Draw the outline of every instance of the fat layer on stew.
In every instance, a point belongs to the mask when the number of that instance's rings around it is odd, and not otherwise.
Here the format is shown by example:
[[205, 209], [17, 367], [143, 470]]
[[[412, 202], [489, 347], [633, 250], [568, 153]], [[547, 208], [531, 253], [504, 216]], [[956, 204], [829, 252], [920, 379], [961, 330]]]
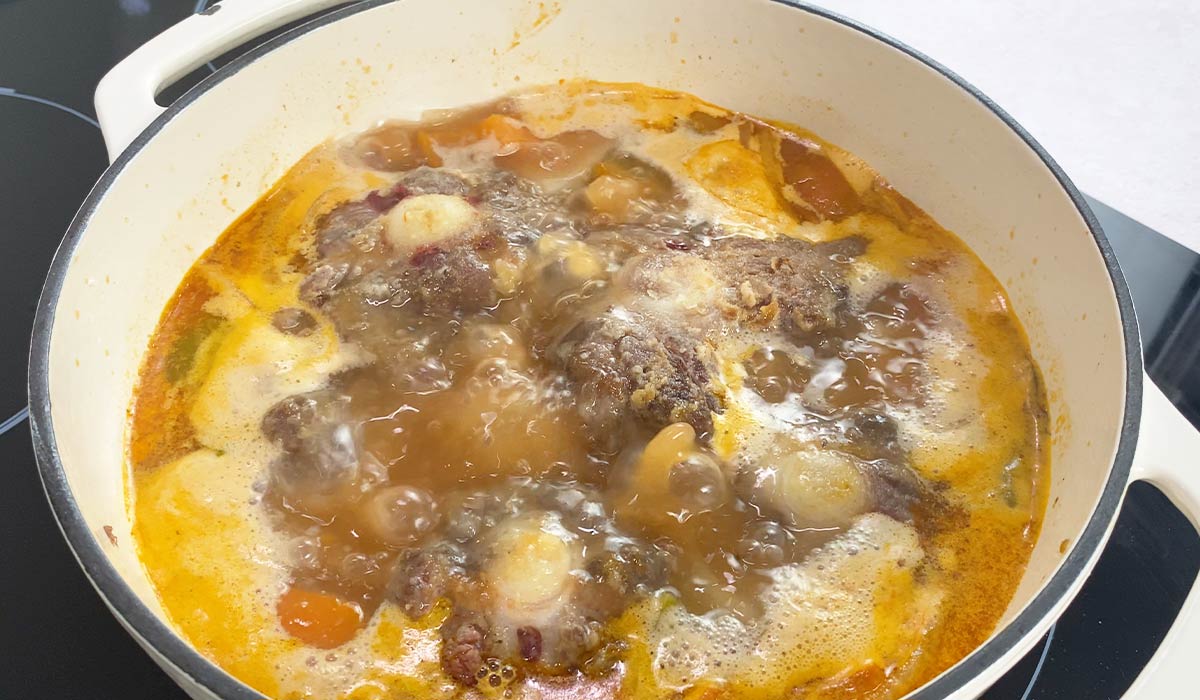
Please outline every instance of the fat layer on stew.
[[485, 105], [426, 114], [420, 122], [393, 122], [313, 150], [231, 227], [188, 273], [152, 338], [133, 405], [130, 450], [136, 543], [170, 620], [200, 651], [251, 686], [279, 698], [894, 698], [935, 676], [989, 635], [1018, 582], [1039, 529], [1048, 475], [1047, 402], [1026, 338], [999, 283], [966, 247], [855, 157], [799, 128], [723, 109], [689, 96], [640, 86], [579, 82], [523, 91]]

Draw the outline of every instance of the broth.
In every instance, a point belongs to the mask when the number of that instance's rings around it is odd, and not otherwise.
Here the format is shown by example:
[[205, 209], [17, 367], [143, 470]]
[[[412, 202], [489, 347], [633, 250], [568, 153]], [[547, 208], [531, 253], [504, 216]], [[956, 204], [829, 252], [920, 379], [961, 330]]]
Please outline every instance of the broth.
[[1000, 284], [967, 248], [858, 159], [801, 128], [729, 111], [683, 94], [634, 85], [574, 81], [515, 93], [492, 103], [393, 123], [315, 148], [230, 228], [187, 274], [151, 341], [134, 398], [130, 450], [135, 538], [171, 622], [207, 656], [256, 689], [278, 698], [537, 697], [896, 698], [938, 674], [989, 636], [1019, 581], [1041, 524], [1049, 472], [1046, 397], [1026, 339]]

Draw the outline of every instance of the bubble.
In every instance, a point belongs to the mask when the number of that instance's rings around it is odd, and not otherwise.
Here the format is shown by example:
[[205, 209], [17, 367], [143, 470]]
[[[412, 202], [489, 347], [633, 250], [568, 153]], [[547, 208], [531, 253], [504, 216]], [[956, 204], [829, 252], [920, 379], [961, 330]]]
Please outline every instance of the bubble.
[[407, 545], [420, 541], [434, 529], [441, 517], [437, 502], [431, 494], [423, 489], [405, 485], [395, 485], [380, 489], [371, 495], [367, 502], [358, 509], [371, 531], [378, 538], [391, 545]]
[[777, 567], [791, 558], [794, 541], [794, 537], [776, 522], [769, 520], [753, 522], [748, 526], [737, 544], [737, 554], [741, 560], [753, 566], [764, 567]]

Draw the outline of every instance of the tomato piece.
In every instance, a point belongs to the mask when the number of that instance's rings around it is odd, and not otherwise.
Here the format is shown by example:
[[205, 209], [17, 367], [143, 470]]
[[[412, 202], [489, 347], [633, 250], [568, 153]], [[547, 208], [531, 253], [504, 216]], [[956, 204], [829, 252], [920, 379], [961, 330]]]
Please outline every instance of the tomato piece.
[[337, 647], [351, 640], [362, 626], [364, 617], [361, 607], [356, 604], [344, 601], [336, 596], [293, 586], [288, 589], [280, 599], [277, 606], [277, 613], [286, 633], [307, 645], [325, 649]]

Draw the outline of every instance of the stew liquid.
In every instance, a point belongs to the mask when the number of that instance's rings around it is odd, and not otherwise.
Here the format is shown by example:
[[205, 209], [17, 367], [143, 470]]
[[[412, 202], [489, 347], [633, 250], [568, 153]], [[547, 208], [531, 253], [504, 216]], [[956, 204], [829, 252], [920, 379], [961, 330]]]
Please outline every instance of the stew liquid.
[[153, 336], [133, 402], [130, 453], [136, 543], [171, 621], [201, 652], [256, 689], [277, 698], [896, 698], [938, 674], [986, 639], [1009, 603], [1039, 531], [1049, 474], [1046, 398], [1027, 341], [1001, 286], [970, 250], [853, 156], [799, 128], [725, 110], [691, 96], [640, 86], [575, 81], [516, 93], [492, 103], [393, 123], [314, 149], [231, 227], [188, 273]]

